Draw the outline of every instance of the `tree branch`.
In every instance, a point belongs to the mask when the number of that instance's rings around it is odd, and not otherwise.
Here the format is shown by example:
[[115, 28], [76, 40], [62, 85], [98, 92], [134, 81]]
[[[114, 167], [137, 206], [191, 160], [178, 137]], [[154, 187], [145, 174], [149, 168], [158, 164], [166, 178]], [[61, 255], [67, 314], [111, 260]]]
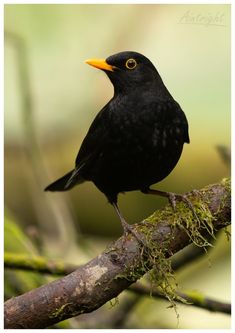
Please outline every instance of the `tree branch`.
[[[74, 271], [80, 267], [73, 265], [57, 260], [50, 260], [41, 256], [31, 256], [23, 254], [19, 254], [6, 252], [4, 255], [4, 268], [13, 269], [17, 269], [55, 275], [66, 275]], [[153, 296], [158, 298], [169, 299], [160, 290], [156, 289], [152, 290], [152, 289], [139, 283], [135, 283], [127, 289], [136, 294], [131, 298], [127, 298], [126, 303], [123, 303], [123, 308], [119, 307], [119, 311], [115, 313], [112, 321], [115, 325], [114, 328], [120, 328], [125, 317], [136, 304], [137, 301], [141, 299], [141, 295]], [[190, 292], [192, 291], [184, 292], [176, 291], [176, 293], [180, 298], [175, 300], [182, 303], [186, 302], [190, 305], [205, 309], [210, 311], [214, 311], [231, 314], [231, 304], [216, 301], [196, 292]], [[183, 266], [205, 253], [204, 249], [191, 244], [187, 249], [183, 255], [171, 262], [174, 272]]]
[[[194, 291], [176, 291], [176, 296], [179, 296], [179, 298], [176, 298], [175, 301], [205, 309], [214, 312], [219, 312], [229, 314], [231, 314], [231, 304], [229, 303], [220, 302], [205, 296], [201, 293]], [[154, 297], [166, 299], [165, 295], [161, 293], [161, 291], [157, 289], [151, 290], [150, 288], [139, 283], [134, 283], [136, 284], [131, 285], [128, 289], [139, 295], [150, 295]]]
[[207, 238], [213, 235], [213, 230], [218, 230], [230, 224], [231, 219], [230, 184], [229, 180], [223, 180], [221, 183], [210, 185], [198, 191], [188, 192], [188, 197], [194, 207], [196, 215], [182, 202], [177, 203], [175, 213], [168, 204], [164, 209], [157, 211], [150, 218], [135, 225], [135, 230], [144, 241], [147, 247], [143, 249], [132, 235], [123, 236], [111, 245], [100, 255], [63, 278], [57, 280], [17, 297], [8, 300], [5, 304], [5, 328], [44, 328], [65, 319], [95, 310], [122, 292], [154, 266], [155, 270], [160, 270], [161, 260], [157, 260], [163, 253], [165, 258], [171, 257], [176, 252], [193, 242], [200, 246], [208, 246]]
[[66, 275], [76, 270], [78, 266], [68, 264], [58, 260], [50, 260], [44, 257], [35, 255], [31, 256], [23, 254], [19, 254], [6, 252], [4, 255], [4, 268], [15, 269], [30, 271], [34, 271], [40, 273], [52, 274], [57, 275]]

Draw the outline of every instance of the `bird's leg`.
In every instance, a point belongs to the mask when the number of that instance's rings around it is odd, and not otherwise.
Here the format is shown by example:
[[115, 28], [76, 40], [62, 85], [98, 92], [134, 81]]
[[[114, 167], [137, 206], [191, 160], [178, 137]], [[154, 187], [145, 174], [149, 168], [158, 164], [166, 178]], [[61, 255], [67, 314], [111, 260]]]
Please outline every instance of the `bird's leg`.
[[179, 200], [183, 201], [182, 197], [183, 195], [172, 193], [174, 192], [166, 192], [154, 189], [153, 189], [148, 188], [140, 191], [145, 194], [149, 194], [156, 195], [168, 198], [169, 201], [172, 206], [173, 210], [175, 210], [176, 202], [176, 197]]
[[192, 204], [185, 194], [178, 194], [171, 192], [166, 192], [154, 189], [147, 188], [147, 189], [142, 190], [141, 189], [142, 193], [149, 194], [157, 195], [168, 198], [169, 201], [174, 211], [175, 211], [176, 203], [177, 199], [179, 201], [182, 201], [189, 207], [193, 214], [196, 219], [198, 220], [198, 217]]
[[132, 226], [126, 222], [120, 211], [118, 206], [117, 203], [113, 202], [112, 203], [112, 204], [120, 220], [124, 231], [124, 235], [128, 235], [128, 233], [129, 233], [133, 234], [138, 241], [141, 245], [145, 245], [144, 244], [142, 240], [139, 236], [137, 232], [134, 230], [133, 226]]

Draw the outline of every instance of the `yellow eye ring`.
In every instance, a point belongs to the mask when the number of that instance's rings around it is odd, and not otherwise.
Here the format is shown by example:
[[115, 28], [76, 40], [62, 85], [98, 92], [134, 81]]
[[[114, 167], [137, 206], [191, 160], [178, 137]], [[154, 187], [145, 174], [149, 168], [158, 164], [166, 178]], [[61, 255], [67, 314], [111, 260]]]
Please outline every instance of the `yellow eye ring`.
[[127, 60], [125, 64], [126, 68], [130, 69], [130, 70], [134, 69], [137, 65], [137, 63], [135, 59], [131, 58]]

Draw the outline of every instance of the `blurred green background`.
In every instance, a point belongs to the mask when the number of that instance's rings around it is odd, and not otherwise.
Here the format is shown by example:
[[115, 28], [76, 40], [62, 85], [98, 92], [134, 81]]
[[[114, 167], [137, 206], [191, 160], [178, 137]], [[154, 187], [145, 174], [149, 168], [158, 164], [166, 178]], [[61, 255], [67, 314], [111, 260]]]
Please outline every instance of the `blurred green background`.
[[[121, 227], [113, 209], [102, 194], [90, 183], [83, 184], [67, 193], [46, 193], [42, 190], [51, 182], [73, 168], [75, 157], [82, 141], [95, 115], [112, 96], [113, 88], [105, 74], [84, 64], [86, 58], [105, 58], [114, 53], [126, 50], [136, 51], [144, 54], [155, 64], [167, 87], [186, 113], [189, 123], [190, 145], [185, 145], [182, 157], [171, 175], [155, 187], [162, 190], [183, 192], [219, 181], [230, 174], [229, 166], [217, 146], [222, 146], [223, 153], [230, 148], [230, 5], [88, 5], [5, 5], [5, 185], [6, 225], [9, 218], [20, 227], [36, 246], [38, 253], [56, 258], [62, 258], [73, 263], [85, 262], [99, 252], [109, 242], [120, 235]], [[216, 247], [211, 253], [212, 264], [209, 269], [208, 258], [188, 268], [179, 276], [180, 284], [188, 288], [201, 290], [207, 294], [225, 301], [230, 299], [230, 268], [229, 245], [222, 234]], [[173, 310], [166, 309], [166, 302], [148, 299], [143, 299], [125, 326], [132, 328], [175, 328], [175, 315]], [[120, 195], [120, 206], [128, 222], [138, 222], [166, 203], [164, 199], [143, 195], [139, 191]], [[226, 315], [210, 313], [187, 306], [180, 306], [180, 328], [230, 328], [230, 319]], [[11, 240], [11, 230], [7, 228], [5, 246], [6, 250]], [[139, 317], [142, 311], [146, 312], [143, 320]], [[159, 311], [159, 303], [164, 304]]]

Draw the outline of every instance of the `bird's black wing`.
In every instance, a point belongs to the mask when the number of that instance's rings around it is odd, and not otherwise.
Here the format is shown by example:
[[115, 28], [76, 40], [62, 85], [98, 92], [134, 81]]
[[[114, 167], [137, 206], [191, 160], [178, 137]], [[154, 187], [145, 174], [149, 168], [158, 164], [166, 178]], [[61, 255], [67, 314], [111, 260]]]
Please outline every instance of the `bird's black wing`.
[[77, 184], [84, 182], [84, 172], [86, 169], [87, 164], [91, 163], [100, 152], [101, 149], [104, 145], [107, 136], [108, 130], [107, 122], [108, 116], [109, 111], [107, 105], [97, 115], [91, 125], [86, 136], [83, 141], [77, 156], [74, 169], [65, 175], [48, 186], [45, 190], [48, 191], [64, 191], [68, 190]]
[[76, 159], [75, 166], [76, 164], [76, 169], [81, 169], [86, 166], [87, 162], [94, 159], [100, 152], [102, 148], [105, 144], [106, 138], [108, 137], [109, 129], [108, 123], [109, 117], [109, 109], [107, 104], [97, 115], [91, 125], [82, 143]]
[[177, 102], [178, 107], [177, 112], [178, 113], [177, 116], [178, 123], [179, 121], [182, 127], [183, 133], [183, 138], [185, 143], [190, 143], [189, 132], [188, 126], [188, 122], [186, 117], [183, 111], [178, 103]]
[[72, 173], [66, 184], [65, 189], [70, 188], [72, 184], [80, 183], [84, 181], [84, 174], [86, 173], [87, 165], [90, 165], [100, 153], [103, 146], [104, 146], [106, 139], [108, 135], [108, 131], [109, 127], [106, 125], [108, 124], [109, 112], [108, 103], [97, 115], [93, 121], [82, 143], [76, 158], [75, 163], [75, 168]]
[[172, 100], [167, 102], [163, 107], [163, 109], [165, 105], [166, 110], [165, 114], [166, 118], [166, 124], [168, 123], [169, 127], [174, 126], [176, 130], [178, 129], [179, 131], [177, 135], [182, 136], [183, 142], [188, 143], [190, 143], [190, 140], [188, 131], [188, 122], [186, 117], [182, 109], [178, 103], [172, 98]]
[[[160, 143], [164, 130], [169, 136], [173, 135], [177, 137], [182, 142], [188, 143], [190, 142], [188, 130], [188, 124], [187, 119], [183, 111], [178, 103], [173, 99], [167, 100], [158, 100], [153, 102], [146, 106], [143, 106], [140, 117], [142, 118], [140, 123], [141, 123], [143, 135], [152, 128], [152, 139], [155, 141]], [[144, 130], [144, 126], [146, 126], [147, 130]]]

